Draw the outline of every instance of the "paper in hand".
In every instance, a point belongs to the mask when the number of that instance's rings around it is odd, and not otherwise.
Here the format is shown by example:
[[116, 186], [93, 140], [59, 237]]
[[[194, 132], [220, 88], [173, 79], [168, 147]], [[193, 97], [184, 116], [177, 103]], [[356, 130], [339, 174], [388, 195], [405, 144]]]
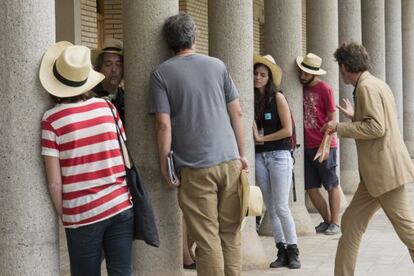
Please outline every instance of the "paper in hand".
[[169, 178], [172, 183], [176, 183], [178, 179], [176, 174], [175, 172], [175, 168], [173, 155], [173, 151], [170, 151], [167, 158], [167, 166]]

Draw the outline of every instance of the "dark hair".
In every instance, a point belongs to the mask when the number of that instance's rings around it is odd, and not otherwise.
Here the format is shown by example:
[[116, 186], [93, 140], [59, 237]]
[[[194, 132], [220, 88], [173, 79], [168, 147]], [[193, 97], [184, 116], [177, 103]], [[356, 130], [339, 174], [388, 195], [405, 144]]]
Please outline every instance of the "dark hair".
[[[103, 52], [99, 54], [96, 60], [96, 65], [95, 63], [94, 70], [95, 70], [99, 72], [100, 72], [101, 69], [103, 65], [104, 59], [104, 55], [108, 52]], [[123, 61], [123, 55], [119, 55], [121, 58], [122, 63]], [[116, 54], [118, 53], [113, 53]]]
[[339, 65], [344, 65], [349, 72], [353, 73], [357, 73], [365, 71], [370, 69], [370, 59], [368, 53], [363, 45], [353, 42], [346, 42], [341, 44], [339, 48], [335, 51], [334, 56]]
[[196, 26], [191, 16], [182, 12], [176, 15], [171, 16], [165, 20], [163, 27], [164, 38], [171, 49], [176, 53], [182, 50], [191, 48], [195, 40], [196, 30]]
[[257, 121], [261, 120], [261, 116], [262, 116], [265, 108], [271, 97], [274, 96], [277, 90], [273, 82], [273, 77], [270, 68], [265, 65], [261, 63], [258, 63], [254, 64], [254, 72], [258, 67], [263, 66], [268, 70], [268, 74], [269, 78], [267, 83], [265, 87], [263, 96], [260, 94], [257, 88], [254, 88], [254, 100], [255, 120]]
[[80, 101], [85, 101], [93, 97], [94, 95], [92, 91], [88, 91], [84, 93], [83, 94], [71, 97], [58, 97], [50, 94], [50, 95], [52, 99], [55, 103], [74, 103]]

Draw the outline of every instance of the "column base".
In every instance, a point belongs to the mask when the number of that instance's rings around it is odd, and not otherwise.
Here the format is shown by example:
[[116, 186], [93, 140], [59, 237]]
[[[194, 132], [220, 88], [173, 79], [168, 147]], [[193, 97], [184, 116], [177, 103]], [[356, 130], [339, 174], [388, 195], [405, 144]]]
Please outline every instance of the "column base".
[[268, 266], [266, 255], [261, 241], [259, 236], [256, 231], [255, 222], [254, 217], [249, 217], [247, 222], [242, 232], [242, 270], [246, 271], [247, 270], [255, 270], [266, 269]]
[[406, 146], [411, 158], [414, 159], [414, 141], [409, 141], [405, 140], [405, 142]]
[[303, 204], [303, 200], [302, 202], [296, 203], [291, 205], [290, 207], [294, 220], [296, 228], [297, 236], [314, 235], [315, 233], [315, 229], [308, 211]]
[[270, 217], [268, 212], [265, 212], [261, 223], [259, 228], [258, 233], [262, 236], [273, 236], [272, 223], [271, 225]]
[[358, 170], [354, 170], [342, 170], [340, 174], [341, 180], [341, 186], [343, 191], [345, 195], [353, 195], [355, 192], [357, 188], [360, 181]]

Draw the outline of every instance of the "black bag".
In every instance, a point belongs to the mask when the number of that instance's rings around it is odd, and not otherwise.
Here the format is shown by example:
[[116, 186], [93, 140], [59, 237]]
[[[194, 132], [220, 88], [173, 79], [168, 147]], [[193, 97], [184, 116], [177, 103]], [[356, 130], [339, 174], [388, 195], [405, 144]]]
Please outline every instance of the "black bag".
[[156, 224], [154, 215], [153, 210], [146, 191], [141, 181], [138, 171], [134, 165], [130, 169], [126, 167], [126, 179], [128, 186], [130, 192], [132, 197], [134, 213], [134, 239], [139, 240], [143, 240], [148, 244], [155, 247], [159, 247], [160, 243]]
[[130, 155], [125, 143], [125, 141], [118, 126], [116, 118], [113, 112], [112, 107], [107, 100], [107, 103], [113, 116], [117, 131], [118, 140], [125, 164], [125, 157], [123, 149], [125, 147], [127, 153], [132, 166], [129, 168], [125, 166], [126, 174], [126, 181], [132, 198], [134, 215], [134, 239], [141, 240], [150, 245], [158, 248], [160, 244], [154, 213], [148, 196], [140, 177], [138, 170], [135, 166], [133, 160], [129, 157]]

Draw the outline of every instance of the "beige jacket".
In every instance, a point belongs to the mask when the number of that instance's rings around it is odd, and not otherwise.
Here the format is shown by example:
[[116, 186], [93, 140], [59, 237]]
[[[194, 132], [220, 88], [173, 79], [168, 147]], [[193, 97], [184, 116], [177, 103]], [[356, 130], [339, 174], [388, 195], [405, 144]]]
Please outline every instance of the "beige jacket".
[[360, 77], [355, 92], [355, 110], [354, 117], [352, 122], [347, 122], [339, 123], [337, 127], [338, 136], [346, 138], [351, 138], [355, 139], [357, 148], [359, 169], [361, 179], [371, 196], [376, 197], [394, 189], [401, 185], [414, 181], [414, 168], [408, 152], [399, 129], [397, 118], [396, 106], [392, 92], [388, 85], [383, 81], [373, 76], [366, 70]]

